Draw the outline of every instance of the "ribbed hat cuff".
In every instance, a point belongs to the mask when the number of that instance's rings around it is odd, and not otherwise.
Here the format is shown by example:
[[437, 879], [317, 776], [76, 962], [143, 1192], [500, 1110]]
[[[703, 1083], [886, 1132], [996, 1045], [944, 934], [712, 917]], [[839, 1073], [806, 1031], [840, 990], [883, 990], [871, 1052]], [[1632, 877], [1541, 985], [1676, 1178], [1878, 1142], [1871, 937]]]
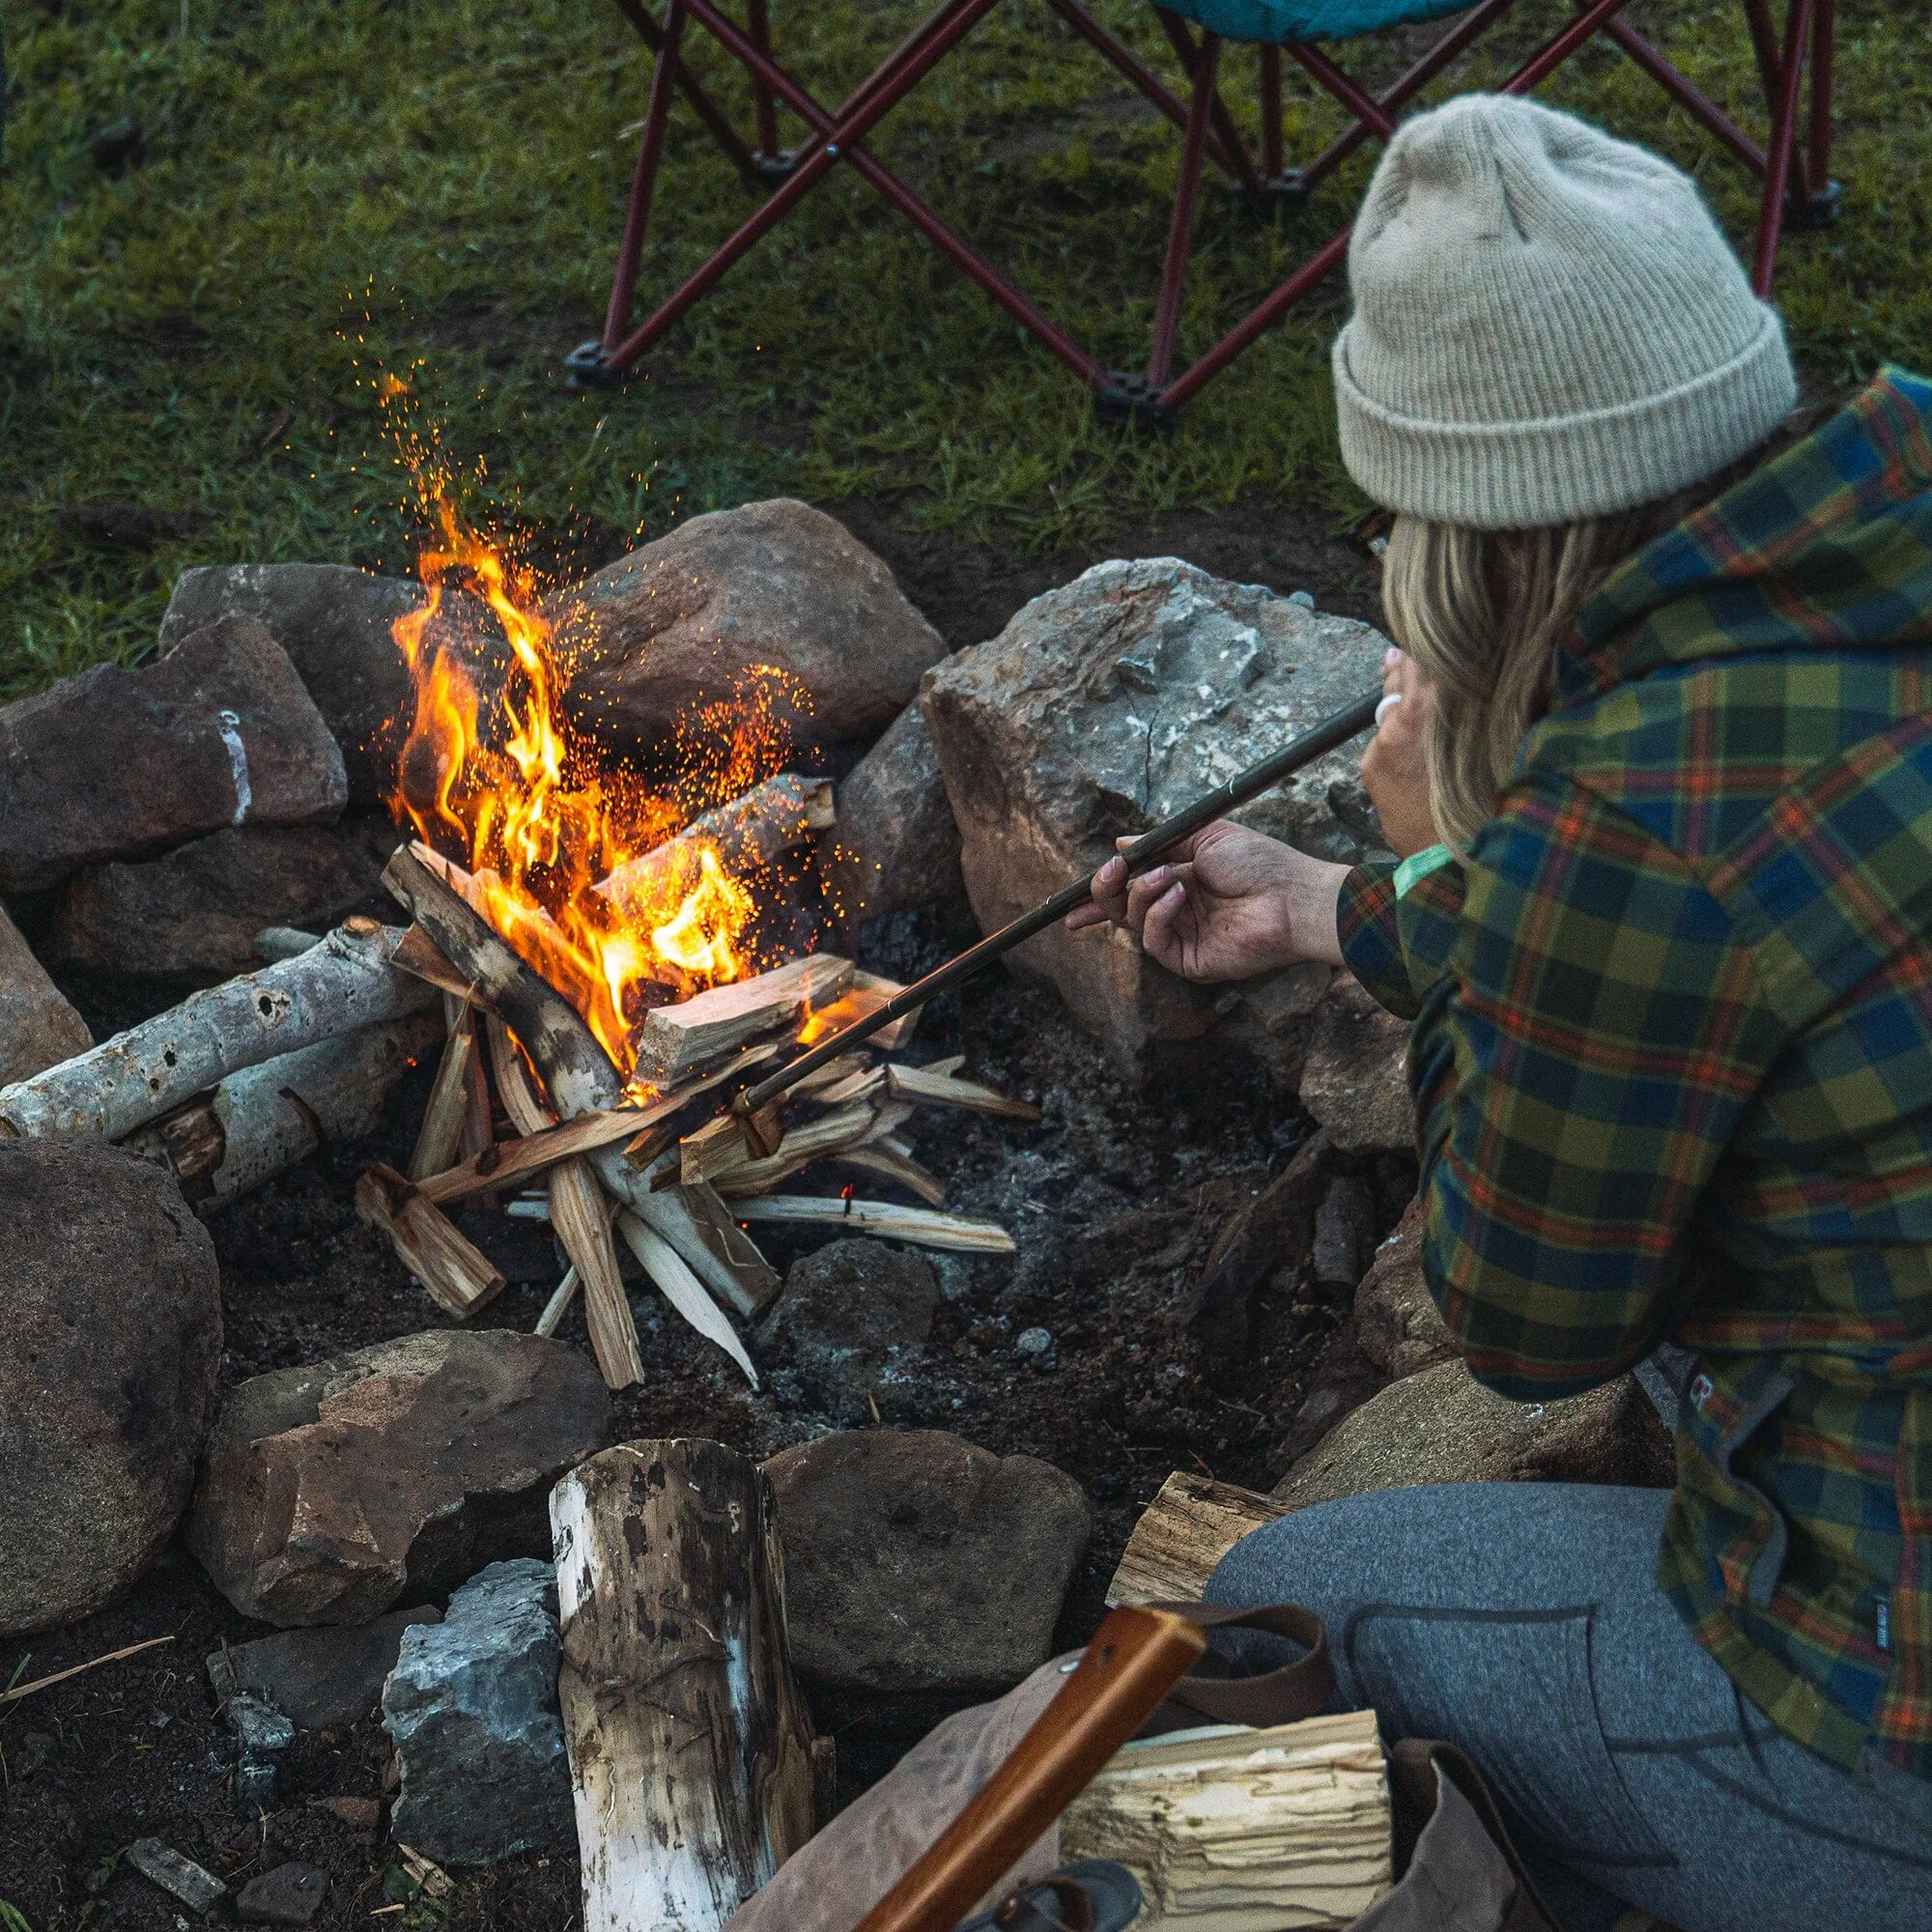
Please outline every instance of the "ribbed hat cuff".
[[1359, 323], [1352, 319], [1335, 340], [1332, 355], [1342, 456], [1352, 479], [1378, 503], [1398, 512], [1486, 530], [1538, 527], [1616, 512], [1664, 497], [1719, 470], [1764, 440], [1795, 406], [1798, 395], [1780, 323], [1774, 310], [1764, 305], [1757, 336], [1738, 356], [1684, 384], [1633, 403], [1550, 418], [1481, 423], [1430, 420], [1405, 415], [1372, 399], [1355, 382], [1349, 367], [1349, 343]]

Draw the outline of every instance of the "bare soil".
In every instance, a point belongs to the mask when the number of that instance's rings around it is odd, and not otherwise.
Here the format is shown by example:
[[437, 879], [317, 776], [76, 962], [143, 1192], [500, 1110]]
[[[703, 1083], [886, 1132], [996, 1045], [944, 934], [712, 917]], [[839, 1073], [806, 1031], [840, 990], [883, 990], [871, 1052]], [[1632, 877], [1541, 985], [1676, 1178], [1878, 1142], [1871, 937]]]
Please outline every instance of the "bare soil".
[[[910, 1128], [918, 1156], [949, 1181], [949, 1208], [1003, 1221], [1019, 1241], [1015, 1257], [934, 1256], [945, 1295], [907, 1422], [1057, 1463], [1087, 1488], [1095, 1534], [1069, 1594], [1058, 1639], [1077, 1644], [1099, 1618], [1105, 1586], [1136, 1516], [1176, 1467], [1266, 1488], [1301, 1442], [1295, 1420], [1312, 1387], [1350, 1375], [1344, 1308], [1318, 1295], [1303, 1256], [1289, 1256], [1254, 1302], [1250, 1341], [1236, 1360], [1214, 1360], [1176, 1317], [1220, 1226], [1292, 1156], [1313, 1123], [1255, 1067], [1215, 1065], [1151, 1098], [1118, 1080], [1052, 995], [997, 974], [928, 1008], [908, 1057], [965, 1053], [968, 1072], [1041, 1105], [1039, 1125], [932, 1112]], [[67, 1630], [7, 1646], [0, 1671], [30, 1680], [165, 1632], [173, 1643], [0, 1709], [0, 1892], [37, 1932], [185, 1926], [186, 1912], [121, 1861], [129, 1842], [154, 1834], [238, 1888], [256, 1872], [296, 1857], [333, 1874], [317, 1926], [348, 1928], [404, 1898], [387, 1839], [325, 1807], [324, 1800], [382, 1801], [388, 1750], [376, 1721], [298, 1739], [270, 1813], [252, 1816], [234, 1791], [234, 1748], [216, 1714], [201, 1661], [215, 1646], [264, 1634], [215, 1594], [192, 1558], [174, 1548], [122, 1604]], [[430, 1076], [423, 1068], [398, 1094], [371, 1142], [327, 1151], [212, 1222], [225, 1283], [224, 1383], [443, 1322], [435, 1308], [352, 1210], [353, 1182], [368, 1159], [406, 1160]], [[703, 1434], [761, 1458], [825, 1428], [784, 1376], [757, 1393], [639, 1284], [647, 1381], [618, 1398], [612, 1438]], [[1181, 554], [1222, 574], [1313, 591], [1323, 606], [1372, 616], [1366, 564], [1275, 506], [1251, 504], [1218, 519], [1179, 518], [1105, 554]], [[1017, 605], [1097, 558], [1022, 559], [896, 530], [883, 509], [838, 512], [893, 563], [908, 590], [955, 644], [993, 635]], [[447, 1906], [408, 1903], [391, 1919], [562, 1932], [578, 1912], [575, 1860], [552, 1856], [462, 1874]], [[561, 1270], [546, 1229], [477, 1213], [466, 1222], [513, 1281], [484, 1321], [529, 1329]], [[840, 1789], [847, 1798], [882, 1773], [932, 1714], [884, 1706], [819, 1711], [839, 1737]], [[961, 904], [884, 923], [861, 937], [865, 964], [909, 978], [978, 935]], [[1392, 1226], [1413, 1186], [1413, 1166], [1397, 1158], [1369, 1171], [1384, 1227]], [[762, 1230], [781, 1268], [825, 1239], [821, 1231]], [[1051, 1349], [1022, 1354], [1015, 1340], [1033, 1327], [1049, 1331]], [[120, 1000], [89, 1019], [128, 1023]], [[581, 1317], [561, 1333], [583, 1347]]]

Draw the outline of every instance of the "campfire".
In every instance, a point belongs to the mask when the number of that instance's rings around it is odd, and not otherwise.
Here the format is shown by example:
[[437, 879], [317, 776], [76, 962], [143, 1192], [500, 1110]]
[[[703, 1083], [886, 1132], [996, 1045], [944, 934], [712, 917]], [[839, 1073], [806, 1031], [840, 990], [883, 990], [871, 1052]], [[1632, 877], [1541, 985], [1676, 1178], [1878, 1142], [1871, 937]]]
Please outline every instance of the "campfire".
[[[403, 1070], [431, 1054], [438, 1066], [407, 1173], [376, 1164], [360, 1178], [355, 1205], [445, 1314], [467, 1321], [505, 1288], [505, 1276], [445, 1211], [459, 1203], [549, 1222], [570, 1264], [537, 1326], [554, 1335], [580, 1295], [592, 1350], [611, 1387], [639, 1380], [645, 1365], [617, 1259], [620, 1241], [679, 1315], [758, 1379], [733, 1323], [760, 1314], [782, 1285], [749, 1231], [761, 1222], [797, 1222], [963, 1251], [1010, 1252], [1003, 1228], [944, 1213], [945, 1188], [899, 1135], [917, 1108], [958, 1108], [1037, 1120], [1038, 1111], [960, 1076], [957, 1060], [914, 1067], [893, 1060], [919, 1017], [910, 1012], [797, 1084], [782, 1118], [749, 1128], [724, 1111], [746, 1082], [902, 990], [833, 952], [809, 949], [810, 842], [836, 820], [831, 781], [788, 768], [793, 748], [776, 698], [799, 699], [768, 667], [680, 720], [670, 774], [646, 776], [570, 718], [571, 656], [530, 573], [465, 525], [444, 488], [427, 494], [438, 535], [419, 559], [427, 601], [392, 626], [412, 685], [390, 809], [407, 838], [383, 879], [412, 922], [405, 930], [357, 918], [327, 936], [265, 933], [259, 950], [282, 956], [0, 1094], [0, 1122], [20, 1135], [86, 1133], [127, 1142], [170, 1166], [191, 1200], [226, 1199], [329, 1141], [365, 1131]], [[457, 589], [488, 606], [509, 645], [509, 675], [488, 693], [438, 622]], [[838, 1195], [774, 1191], [822, 1162], [845, 1177]], [[860, 1185], [897, 1187], [922, 1205], [860, 1196]]]

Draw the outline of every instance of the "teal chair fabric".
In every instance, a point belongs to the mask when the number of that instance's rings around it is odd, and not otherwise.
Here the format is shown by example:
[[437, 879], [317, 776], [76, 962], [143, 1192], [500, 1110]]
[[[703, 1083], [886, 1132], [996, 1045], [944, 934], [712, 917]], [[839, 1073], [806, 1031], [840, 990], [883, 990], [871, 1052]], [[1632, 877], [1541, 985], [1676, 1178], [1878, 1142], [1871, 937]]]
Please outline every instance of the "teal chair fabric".
[[1426, 21], [1465, 11], [1471, 0], [1161, 0], [1169, 10], [1228, 41], [1278, 45], [1300, 42], [1344, 40], [1398, 26]]

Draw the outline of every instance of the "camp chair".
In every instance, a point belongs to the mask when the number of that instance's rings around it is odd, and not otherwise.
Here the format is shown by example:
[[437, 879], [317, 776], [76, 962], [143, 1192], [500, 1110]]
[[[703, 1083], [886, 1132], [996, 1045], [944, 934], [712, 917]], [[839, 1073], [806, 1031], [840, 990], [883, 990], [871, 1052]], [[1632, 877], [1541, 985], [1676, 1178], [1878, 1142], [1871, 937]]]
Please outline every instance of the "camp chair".
[[[1227, 41], [1260, 43], [1263, 191], [1300, 199], [1367, 139], [1392, 135], [1400, 109], [1513, 6], [1515, 0], [1482, 0], [1378, 98], [1371, 97], [1318, 44], [1460, 12], [1460, 0], [1174, 0], [1155, 8], [1188, 75], [1192, 98], [1145, 378], [1118, 379], [1101, 405], [1162, 423], [1310, 292], [1345, 256], [1351, 229], [1344, 227], [1200, 359], [1174, 378], [1174, 354], [1195, 208], [1210, 128], [1225, 142], [1237, 139], [1216, 91], [1219, 57]], [[1769, 146], [1753, 141], [1621, 16], [1628, 0], [1572, 0], [1577, 14], [1520, 65], [1500, 91], [1525, 95], [1598, 33], [1621, 48], [1763, 183], [1750, 280], [1761, 298], [1770, 295], [1780, 234], [1786, 226], [1820, 226], [1835, 217], [1840, 191], [1830, 180], [1832, 82], [1835, 0], [1787, 0], [1781, 47], [1767, 0], [1742, 0], [1771, 120]], [[1348, 129], [1304, 167], [1288, 169], [1282, 159], [1282, 56], [1284, 52], [1352, 119]], [[1799, 102], [1808, 45], [1811, 80], [1806, 152], [1799, 152]]]
[[[1258, 204], [1277, 195], [1300, 199], [1367, 139], [1388, 137], [1400, 110], [1515, 5], [1515, 0], [1481, 0], [1378, 99], [1362, 89], [1317, 43], [1423, 22], [1458, 11], [1457, 0], [1180, 0], [1154, 10], [1184, 71], [1185, 102], [1077, 0], [1044, 2], [1183, 134], [1182, 171], [1170, 227], [1146, 376], [1115, 375], [1042, 314], [863, 145], [877, 122], [974, 30], [998, 0], [944, 0], [838, 108], [827, 109], [773, 55], [766, 0], [746, 0], [743, 28], [722, 12], [720, 0], [668, 0], [661, 25], [640, 0], [615, 0], [656, 62], [603, 334], [565, 358], [573, 382], [614, 382], [840, 160], [853, 169], [1093, 390], [1102, 411], [1166, 425], [1184, 402], [1291, 309], [1344, 258], [1350, 230], [1343, 228], [1215, 346], [1177, 378], [1171, 372], [1201, 174], [1209, 161]], [[1768, 149], [1745, 134], [1619, 17], [1629, 0], [1572, 0], [1577, 12], [1512, 74], [1505, 91], [1526, 94], [1599, 32], [1617, 43], [1765, 182], [1753, 280], [1767, 290], [1780, 226], [1830, 219], [1836, 192], [1829, 184], [1831, 60], [1834, 0], [1789, 0], [1781, 48], [1765, 0], [1743, 0], [1773, 127]], [[630, 321], [672, 96], [681, 95], [749, 183], [768, 190], [760, 206], [699, 268], [634, 327]], [[1281, 93], [1284, 52], [1352, 118], [1348, 129], [1302, 168], [1283, 164]], [[749, 141], [696, 81], [682, 54], [684, 35], [694, 22], [750, 72], [754, 136]], [[1262, 153], [1251, 155], [1217, 89], [1221, 48], [1230, 40], [1259, 43], [1262, 74]], [[1809, 153], [1797, 155], [1798, 101], [1808, 43], [1813, 74]], [[793, 152], [779, 149], [776, 111], [781, 104], [805, 123], [809, 137]]]

